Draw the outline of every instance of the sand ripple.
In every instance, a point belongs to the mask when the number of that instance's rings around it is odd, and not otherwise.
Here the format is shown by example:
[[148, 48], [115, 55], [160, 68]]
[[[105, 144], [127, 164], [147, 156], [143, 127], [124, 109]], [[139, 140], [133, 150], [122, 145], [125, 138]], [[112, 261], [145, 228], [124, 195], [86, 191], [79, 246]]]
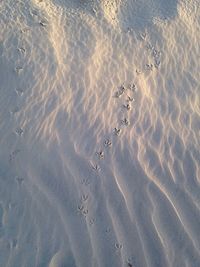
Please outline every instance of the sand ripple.
[[8, 0], [0, 2], [0, 91], [1, 95], [0, 102], [0, 260], [1, 266], [58, 267], [92, 266], [167, 267], [198, 267], [200, 263], [200, 96], [199, 64], [200, 46], [200, 6], [198, 1], [175, 0], [121, 1], [74, 1], [50, 0], [14, 1]]

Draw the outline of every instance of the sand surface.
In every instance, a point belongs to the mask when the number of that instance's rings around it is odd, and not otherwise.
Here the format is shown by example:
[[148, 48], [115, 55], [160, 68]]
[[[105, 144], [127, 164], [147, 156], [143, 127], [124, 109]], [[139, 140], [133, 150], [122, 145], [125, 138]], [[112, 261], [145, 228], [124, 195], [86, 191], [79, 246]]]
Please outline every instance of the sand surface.
[[200, 267], [200, 4], [199, 0], [36, 0], [0, 0], [0, 267]]

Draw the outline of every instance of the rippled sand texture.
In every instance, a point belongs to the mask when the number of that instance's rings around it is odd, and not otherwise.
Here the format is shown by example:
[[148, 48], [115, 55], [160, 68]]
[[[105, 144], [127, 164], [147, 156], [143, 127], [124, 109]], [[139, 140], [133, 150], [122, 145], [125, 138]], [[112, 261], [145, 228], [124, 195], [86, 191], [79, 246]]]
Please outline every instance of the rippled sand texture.
[[200, 63], [200, 5], [198, 0], [114, 0], [91, 1], [75, 0], [7, 0], [0, 3], [0, 266], [5, 267], [122, 267], [200, 267]]

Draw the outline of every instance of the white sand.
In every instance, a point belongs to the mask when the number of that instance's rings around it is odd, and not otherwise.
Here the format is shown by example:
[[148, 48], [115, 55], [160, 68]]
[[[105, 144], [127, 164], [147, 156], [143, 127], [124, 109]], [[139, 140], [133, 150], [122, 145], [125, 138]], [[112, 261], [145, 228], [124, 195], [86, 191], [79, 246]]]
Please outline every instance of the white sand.
[[1, 0], [0, 5], [0, 267], [7, 267], [159, 267], [200, 267], [200, 262], [200, 4], [199, 0], [31, 0]]

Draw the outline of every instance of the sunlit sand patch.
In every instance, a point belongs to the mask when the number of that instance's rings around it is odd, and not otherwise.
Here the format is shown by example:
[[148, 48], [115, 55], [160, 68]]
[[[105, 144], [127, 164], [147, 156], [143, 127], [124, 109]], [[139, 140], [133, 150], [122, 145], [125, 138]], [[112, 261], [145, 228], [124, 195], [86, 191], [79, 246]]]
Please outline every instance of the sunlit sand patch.
[[113, 0], [109, 1], [107, 0], [103, 0], [101, 4], [104, 14], [105, 18], [107, 19], [108, 23], [114, 26], [115, 27], [119, 27], [118, 16], [118, 14], [120, 6], [121, 0]]

